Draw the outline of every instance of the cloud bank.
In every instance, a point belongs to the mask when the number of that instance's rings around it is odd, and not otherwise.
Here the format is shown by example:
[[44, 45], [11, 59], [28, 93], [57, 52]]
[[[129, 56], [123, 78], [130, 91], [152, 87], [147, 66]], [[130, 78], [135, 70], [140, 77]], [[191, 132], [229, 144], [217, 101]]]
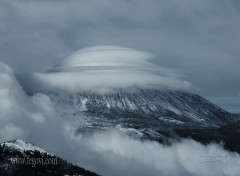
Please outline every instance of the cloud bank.
[[159, 67], [151, 62], [153, 56], [149, 53], [133, 49], [113, 46], [100, 46], [96, 47], [92, 47], [77, 51], [68, 57], [51, 69], [46, 73], [34, 73], [30, 75], [24, 75], [19, 78], [22, 84], [26, 89], [30, 87], [38, 90], [39, 91], [57, 91], [55, 90], [75, 92], [90, 90], [95, 91], [110, 89], [135, 87], [146, 88], [159, 88], [182, 89], [189, 88], [191, 84], [189, 82], [182, 80], [181, 75], [177, 73], [174, 69], [170, 69]]
[[[155, 142], [141, 141], [127, 137], [116, 132], [110, 132], [106, 133], [96, 133], [86, 138], [83, 138], [76, 140], [83, 144], [84, 148], [83, 149], [86, 155], [81, 152], [75, 154], [79, 157], [79, 164], [83, 162], [86, 167], [91, 168], [101, 174], [106, 175], [114, 175], [118, 176], [123, 175], [136, 175], [141, 176], [148, 175], [155, 176], [159, 175], [166, 176], [175, 175], [184, 176], [188, 175], [195, 176], [205, 176], [228, 175], [235, 176], [233, 175], [238, 175], [239, 171], [240, 157], [238, 154], [225, 151], [220, 145], [212, 144], [205, 146], [195, 141], [189, 139], [174, 143], [170, 146], [164, 146]], [[224, 156], [226, 158], [221, 158], [213, 159], [211, 156], [216, 155]], [[205, 156], [210, 156], [210, 159], [205, 157]]]
[[23, 90], [16, 79], [13, 72], [11, 68], [1, 62], [0, 63], [0, 102], [0, 142], [6, 141], [11, 139], [22, 138], [28, 139], [37, 143], [42, 143], [36, 141], [41, 141], [44, 137], [44, 144], [52, 145], [52, 139], [56, 139], [60, 142], [64, 135], [62, 131], [52, 131], [52, 129], [57, 128], [63, 128], [63, 125], [59, 118], [55, 118], [56, 114], [53, 109], [53, 106], [51, 102], [49, 97], [43, 94], [35, 94], [34, 96], [28, 97]]
[[[239, 154], [230, 152], [224, 150], [221, 145], [215, 144], [203, 145], [190, 139], [177, 142], [173, 142], [171, 146], [165, 146], [155, 142], [137, 140], [129, 137], [118, 131], [97, 132], [89, 135], [76, 135], [74, 126], [63, 121], [60, 109], [56, 109], [53, 103], [47, 95], [37, 93], [32, 96], [27, 96], [17, 81], [11, 68], [0, 62], [0, 104], [0, 142], [12, 139], [20, 138], [33, 143], [69, 161], [97, 172], [100, 174], [108, 176], [114, 175], [118, 176], [122, 175], [131, 176], [136, 175], [141, 176], [149, 175], [153, 176], [161, 175], [165, 176], [174, 175], [184, 176], [188, 175], [195, 176], [204, 176], [202, 175], [213, 176], [217, 175], [226, 176], [238, 176], [240, 171], [240, 158]], [[226, 157], [220, 161], [213, 160], [212, 155], [221, 155]], [[210, 162], [201, 156], [210, 156]]]

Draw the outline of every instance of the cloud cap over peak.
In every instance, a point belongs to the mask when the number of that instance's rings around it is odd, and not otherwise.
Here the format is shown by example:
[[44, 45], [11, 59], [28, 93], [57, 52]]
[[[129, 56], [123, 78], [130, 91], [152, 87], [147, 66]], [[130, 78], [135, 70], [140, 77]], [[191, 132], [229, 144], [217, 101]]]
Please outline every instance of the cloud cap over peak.
[[153, 55], [147, 52], [137, 50], [129, 48], [122, 47], [116, 46], [95, 46], [97, 47], [92, 47], [79, 50], [79, 51], [75, 52], [65, 59], [59, 64], [58, 63], [57, 67], [67, 67], [86, 66], [153, 66], [155, 65], [149, 62], [149, 60], [154, 57], [153, 56]]
[[126, 88], [132, 87], [145, 88], [158, 88], [185, 89], [191, 86], [189, 82], [181, 80], [181, 74], [177, 73], [175, 69], [163, 68], [150, 62], [153, 57], [150, 53], [129, 48], [113, 46], [98, 46], [77, 51], [65, 59], [59, 64], [45, 73], [34, 73], [29, 77], [22, 79], [23, 82], [29, 86], [29, 80], [34, 88], [46, 90], [57, 90], [74, 92], [92, 90], [97, 91], [105, 89]]

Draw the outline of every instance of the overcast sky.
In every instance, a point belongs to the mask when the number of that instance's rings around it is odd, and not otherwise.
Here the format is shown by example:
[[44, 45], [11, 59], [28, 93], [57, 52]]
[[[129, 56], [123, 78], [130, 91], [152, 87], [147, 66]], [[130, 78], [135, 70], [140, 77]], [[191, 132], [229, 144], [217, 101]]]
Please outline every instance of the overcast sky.
[[185, 79], [191, 83], [193, 91], [214, 102], [226, 109], [233, 112], [240, 112], [240, 68], [240, 0], [135, 0], [76, 0], [62, 1], [44, 0], [40, 1], [34, 0], [0, 0], [0, 60], [12, 67], [16, 73], [27, 72], [45, 71], [58, 63], [63, 59], [74, 52], [82, 48], [100, 45], [115, 45], [132, 48], [149, 52], [155, 56], [153, 62], [162, 67], [167, 67], [177, 69], [185, 75]]

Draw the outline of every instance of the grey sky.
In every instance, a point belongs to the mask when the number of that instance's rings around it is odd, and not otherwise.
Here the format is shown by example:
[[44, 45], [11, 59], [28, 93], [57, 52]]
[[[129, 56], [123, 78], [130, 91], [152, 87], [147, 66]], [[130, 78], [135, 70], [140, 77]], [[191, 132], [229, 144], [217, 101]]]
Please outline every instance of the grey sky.
[[116, 45], [133, 48], [150, 52], [155, 55], [155, 63], [163, 67], [167, 67], [179, 69], [186, 76], [185, 79], [193, 84], [193, 91], [213, 101], [222, 107], [233, 112], [240, 112], [240, 81], [238, 80], [240, 76], [240, 52], [239, 48], [240, 44], [240, 1], [236, 0], [150, 0], [76, 0], [65, 1], [61, 0], [56, 1], [46, 0], [40, 1], [14, 0], [10, 1], [4, 0], [0, 0], [0, 60], [11, 66], [17, 73], [22, 72], [43, 71], [48, 69], [57, 64], [61, 60], [70, 54], [82, 48], [99, 45]]

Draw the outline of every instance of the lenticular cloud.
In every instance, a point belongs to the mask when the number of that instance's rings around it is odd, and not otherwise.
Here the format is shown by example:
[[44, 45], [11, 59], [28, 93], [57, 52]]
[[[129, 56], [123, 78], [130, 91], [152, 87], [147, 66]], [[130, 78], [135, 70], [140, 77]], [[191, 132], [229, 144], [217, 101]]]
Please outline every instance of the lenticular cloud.
[[74, 53], [60, 63], [58, 66], [65, 68], [67, 67], [88, 66], [153, 66], [155, 65], [149, 62], [149, 61], [153, 56], [149, 53], [128, 48], [112, 46], [98, 46], [96, 47], [92, 47], [80, 50]]
[[153, 55], [146, 52], [133, 49], [113, 46], [99, 46], [97, 47], [93, 47], [80, 50], [71, 55], [45, 73], [34, 73], [30, 76], [24, 77], [20, 80], [32, 88], [47, 90], [52, 90], [69, 91], [73, 92], [85, 90], [97, 90], [95, 91], [119, 88], [137, 87], [146, 88], [152, 87], [157, 88], [161, 88], [166, 87], [176, 89], [184, 89], [189, 87], [191, 84], [180, 79], [181, 76], [174, 70], [160, 67], [152, 63]]

